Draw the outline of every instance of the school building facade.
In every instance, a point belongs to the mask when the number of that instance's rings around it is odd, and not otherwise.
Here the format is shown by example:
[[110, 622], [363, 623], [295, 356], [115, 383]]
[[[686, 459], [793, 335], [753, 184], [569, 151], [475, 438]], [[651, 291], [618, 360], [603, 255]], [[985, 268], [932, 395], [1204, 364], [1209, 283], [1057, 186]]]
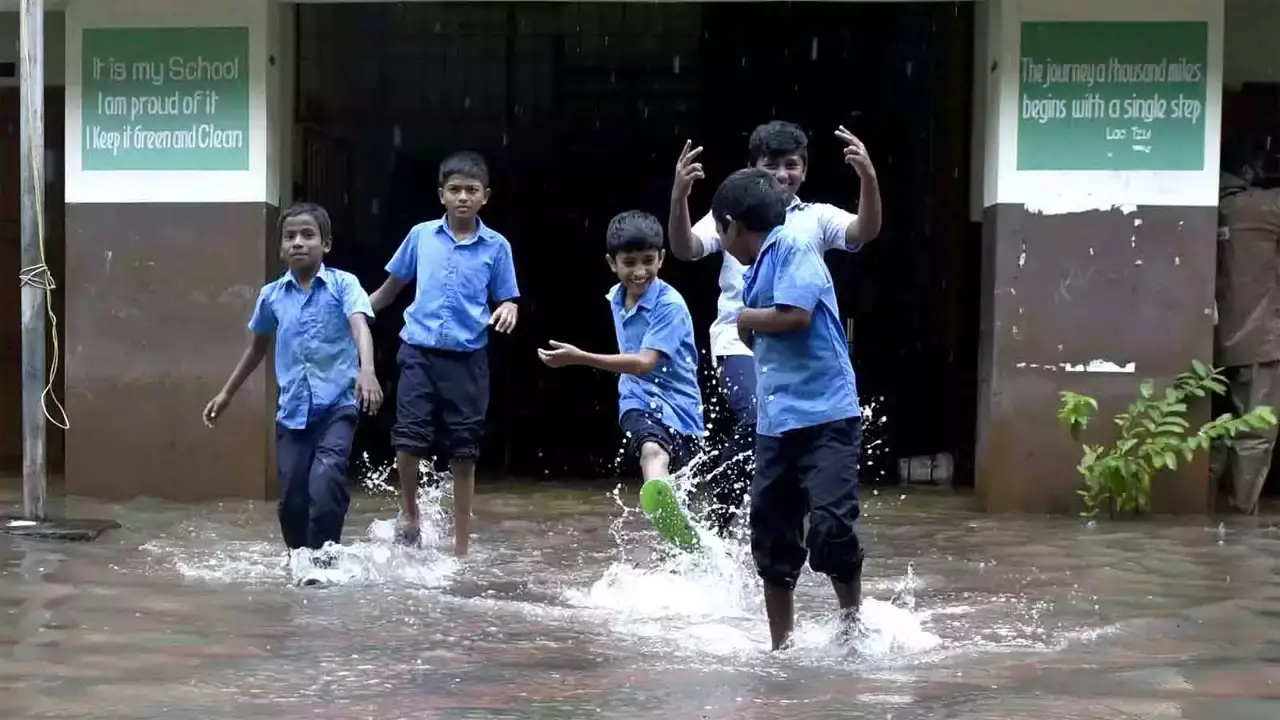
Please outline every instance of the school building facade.
[[[932, 4], [934, 13], [968, 17], [952, 85], [971, 102], [951, 111], [969, 132], [950, 172], [968, 191], [955, 213], [972, 228], [976, 325], [969, 375], [972, 476], [981, 505], [991, 511], [1070, 512], [1074, 507], [1079, 452], [1054, 419], [1060, 390], [1093, 394], [1109, 409], [1129, 402], [1143, 377], [1169, 378], [1212, 355], [1218, 152], [1232, 62], [1245, 82], [1270, 81], [1269, 60], [1258, 57], [1269, 29], [1280, 27], [1280, 13], [1248, 0], [987, 0]], [[200, 410], [222, 384], [245, 346], [245, 325], [258, 289], [280, 272], [274, 235], [278, 212], [317, 171], [300, 113], [299, 64], [306, 61], [297, 18], [307, 4], [276, 0], [49, 0], [45, 44], [50, 226], [63, 236], [49, 257], [57, 280], [64, 398], [71, 425], [65, 436], [50, 426], [51, 467], [64, 470], [67, 494], [111, 498], [147, 495], [183, 500], [273, 497], [275, 392], [269, 371], [254, 374], [214, 432], [201, 425]], [[17, 285], [9, 282], [0, 329], [0, 457], [13, 470], [20, 450]], [[1213, 503], [1203, 462], [1159, 486], [1157, 505], [1172, 512], [1203, 512]], [[17, 273], [17, 206], [12, 182], [3, 190], [4, 273]], [[8, 130], [0, 156], [17, 178], [17, 94], [11, 77], [4, 105]], [[892, 185], [892, 148], [872, 147], [886, 197], [928, 191]], [[9, 0], [0, 31], [13, 60], [17, 21]], [[356, 25], [346, 29], [350, 45], [370, 42]], [[652, 164], [665, 183], [665, 157]]]

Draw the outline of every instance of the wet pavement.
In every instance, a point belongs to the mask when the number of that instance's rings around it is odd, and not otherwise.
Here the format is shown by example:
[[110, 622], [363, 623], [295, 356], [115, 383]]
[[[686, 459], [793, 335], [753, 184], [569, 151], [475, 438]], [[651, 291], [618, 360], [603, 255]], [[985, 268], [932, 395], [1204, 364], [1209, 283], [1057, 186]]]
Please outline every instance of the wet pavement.
[[[1028, 719], [1265, 719], [1280, 718], [1280, 533], [1272, 521], [1161, 520], [1086, 526], [1074, 519], [1002, 519], [970, 512], [968, 497], [934, 493], [866, 492], [863, 531], [869, 550], [864, 628], [851, 649], [835, 642], [828, 587], [809, 574], [802, 580], [797, 648], [770, 655], [759, 592], [743, 543], [714, 544], [701, 561], [673, 561], [658, 554], [642, 518], [621, 511], [608, 485], [480, 484], [472, 556], [460, 563], [434, 547], [411, 551], [390, 545], [393, 495], [358, 496], [335, 569], [322, 571], [327, 587], [295, 587], [293, 580], [311, 571], [305, 557], [286, 558], [269, 502], [184, 506], [141, 500], [118, 506], [70, 502], [71, 513], [113, 516], [125, 526], [90, 544], [65, 544], [0, 537], [0, 718], [237, 718], [439, 718], [713, 718]], [[435, 491], [427, 536], [444, 548], [449, 523]], [[0, 512], [16, 496], [0, 494]], [[620, 498], [634, 506], [634, 486]]]

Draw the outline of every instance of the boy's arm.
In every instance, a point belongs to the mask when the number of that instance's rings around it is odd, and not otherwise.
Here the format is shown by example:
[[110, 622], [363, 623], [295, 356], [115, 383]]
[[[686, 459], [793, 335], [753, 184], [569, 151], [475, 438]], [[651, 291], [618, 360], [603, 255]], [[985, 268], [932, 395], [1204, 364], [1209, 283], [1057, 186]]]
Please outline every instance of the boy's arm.
[[858, 209], [858, 213], [844, 228], [844, 247], [850, 250], [856, 250], [877, 237], [881, 228], [881, 203], [877, 172], [864, 144], [844, 127], [840, 125], [834, 134], [846, 145], [843, 152], [845, 162], [856, 170], [861, 182]]
[[720, 252], [722, 248], [712, 215], [708, 213], [696, 223], [692, 222], [688, 207], [687, 198], [678, 199], [673, 196], [667, 229], [672, 254], [680, 260], [693, 261]]
[[812, 313], [819, 301], [822, 292], [830, 281], [821, 257], [811, 246], [797, 244], [788, 244], [778, 247], [772, 268], [774, 279], [773, 295], [774, 305], [768, 308], [744, 309], [737, 318], [739, 326], [748, 330], [765, 334], [781, 334], [807, 329], [812, 321]]
[[277, 319], [269, 301], [269, 288], [264, 288], [260, 293], [248, 325], [248, 328], [253, 335], [251, 341], [221, 392], [229, 400], [238, 390], [246, 379], [254, 372], [265, 356], [271, 339], [278, 327]]
[[374, 353], [372, 337], [368, 323], [368, 316], [357, 313], [349, 315], [349, 324], [357, 349], [361, 373], [374, 374]]
[[861, 177], [861, 185], [858, 208], [858, 213], [846, 224], [844, 232], [844, 246], [851, 250], [855, 250], [875, 239], [880, 232], [882, 220], [881, 200], [877, 176], [873, 170]]
[[255, 333], [230, 376], [219, 393], [228, 402], [233, 398], [245, 381], [258, 367], [266, 355], [271, 338], [269, 334], [259, 334]]
[[513, 255], [509, 243], [503, 243], [493, 263], [489, 285], [489, 300], [496, 305], [514, 301], [518, 299], [520, 294], [514, 264]]
[[641, 376], [652, 373], [661, 359], [661, 355], [657, 350], [643, 349], [636, 353], [614, 354], [603, 354], [589, 353], [559, 342], [551, 341], [552, 351], [539, 351], [546, 362], [548, 354], [554, 358], [554, 354], [568, 351], [563, 357], [564, 361], [558, 364], [548, 363], [554, 367], [569, 365], [582, 365], [617, 374], [625, 374]]
[[[688, 199], [693, 183], [705, 176], [701, 164], [695, 161], [702, 151], [702, 147], [692, 148], [692, 141], [686, 141], [677, 161], [671, 197], [667, 230], [672, 254], [679, 259], [689, 261], [698, 259], [712, 252], [702, 238], [708, 234], [706, 227], [699, 228], [693, 224], [688, 207]], [[713, 220], [710, 225], [710, 237], [715, 238], [715, 228]], [[709, 214], [704, 220], [710, 220]]]
[[386, 266], [388, 277], [384, 282], [369, 298], [372, 312], [379, 312], [391, 304], [402, 289], [416, 277], [418, 255], [417, 251], [418, 243], [417, 227], [407, 236]]
[[634, 353], [603, 354], [589, 353], [567, 344], [551, 340], [552, 351], [538, 350], [544, 362], [553, 367], [569, 365], [582, 365], [618, 374], [642, 376], [652, 373], [664, 357], [673, 357], [678, 351], [684, 336], [692, 337], [693, 331], [691, 316], [682, 305], [668, 304], [654, 309], [646, 332], [641, 342], [641, 349]]
[[248, 377], [255, 371], [266, 355], [271, 338], [277, 328], [277, 321], [268, 301], [268, 288], [264, 288], [260, 293], [252, 316], [249, 323], [249, 329], [252, 334], [249, 346], [245, 349], [230, 376], [218, 393], [206, 406], [203, 412], [203, 418], [206, 426], [213, 427], [222, 413]]
[[348, 318], [352, 336], [357, 348], [361, 372], [374, 372], [374, 354], [372, 338], [369, 328], [369, 321], [374, 315], [371, 299], [365, 292], [354, 277], [346, 277], [343, 281], [341, 299], [344, 313]]
[[371, 310], [375, 313], [379, 312], [383, 310], [392, 303], [399, 293], [409, 283], [390, 274], [382, 285], [369, 296], [371, 305]]
[[501, 245], [492, 267], [489, 283], [489, 301], [493, 302], [496, 306], [490, 317], [489, 323], [498, 333], [510, 333], [515, 327], [518, 317], [518, 308], [516, 301], [519, 296], [519, 291], [510, 244], [504, 241]]

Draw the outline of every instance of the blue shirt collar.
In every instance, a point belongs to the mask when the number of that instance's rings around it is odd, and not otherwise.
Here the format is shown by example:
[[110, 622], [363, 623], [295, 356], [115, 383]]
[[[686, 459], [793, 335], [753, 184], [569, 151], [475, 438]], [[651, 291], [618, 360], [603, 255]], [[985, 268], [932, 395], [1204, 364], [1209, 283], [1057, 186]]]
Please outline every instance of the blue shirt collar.
[[769, 247], [777, 242], [784, 230], [784, 226], [777, 226], [767, 235], [761, 246], [757, 260], [762, 256]]
[[456, 243], [467, 244], [484, 240], [492, 239], [492, 233], [478, 216], [476, 219], [477, 229], [476, 234], [466, 240], [458, 241], [452, 232], [449, 226], [447, 212], [441, 219], [440, 224], [437, 228], [437, 233], [443, 234], [447, 238]]
[[[650, 310], [655, 302], [660, 291], [659, 284], [663, 281], [659, 278], [655, 278], [645, 292], [639, 299], [635, 307]], [[606, 298], [620, 311], [626, 311], [625, 302], [626, 291], [623, 283], [618, 283], [606, 294]]]
[[[325, 264], [322, 262], [313, 277], [313, 282], [317, 280], [322, 284], [327, 284], [329, 280], [328, 276], [329, 270]], [[286, 271], [286, 283], [291, 285], [301, 291], [301, 286], [298, 282], [291, 269]]]

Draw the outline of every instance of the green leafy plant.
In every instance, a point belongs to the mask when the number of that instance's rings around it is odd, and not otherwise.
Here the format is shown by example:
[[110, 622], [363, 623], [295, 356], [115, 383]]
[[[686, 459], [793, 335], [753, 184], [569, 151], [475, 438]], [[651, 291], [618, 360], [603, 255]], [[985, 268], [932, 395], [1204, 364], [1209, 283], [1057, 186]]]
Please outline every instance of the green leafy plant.
[[1094, 517], [1105, 508], [1112, 518], [1119, 514], [1148, 511], [1152, 478], [1163, 469], [1175, 470], [1180, 460], [1190, 462], [1198, 450], [1209, 450], [1216, 442], [1230, 442], [1240, 431], [1270, 427], [1278, 422], [1272, 407], [1258, 407], [1240, 417], [1224, 413], [1193, 432], [1185, 416], [1190, 398], [1204, 398], [1211, 393], [1224, 394], [1227, 390], [1227, 381], [1220, 371], [1194, 360], [1192, 371], [1179, 375], [1171, 386], [1158, 393], [1153, 380], [1147, 379], [1141, 383], [1139, 395], [1124, 412], [1115, 416], [1114, 422], [1119, 429], [1119, 437], [1111, 444], [1089, 444], [1080, 439], [1098, 410], [1098, 403], [1092, 397], [1069, 391], [1061, 392], [1062, 405], [1056, 416], [1069, 430], [1073, 438], [1082, 445], [1083, 455], [1077, 468], [1084, 479], [1084, 488], [1078, 492], [1085, 504], [1084, 517]]

